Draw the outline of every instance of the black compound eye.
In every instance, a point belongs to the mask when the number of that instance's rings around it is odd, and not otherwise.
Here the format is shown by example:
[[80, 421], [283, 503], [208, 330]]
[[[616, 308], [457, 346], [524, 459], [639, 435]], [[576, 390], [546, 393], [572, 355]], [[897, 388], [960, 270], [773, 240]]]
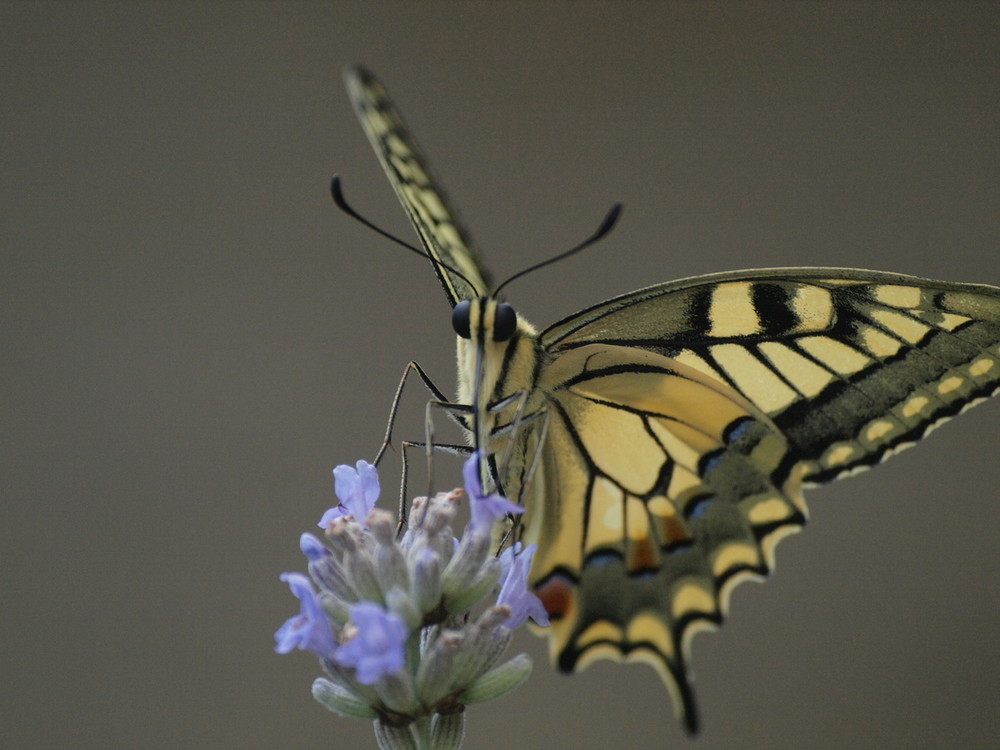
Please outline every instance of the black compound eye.
[[493, 330], [493, 339], [496, 341], [507, 341], [513, 336], [517, 326], [517, 316], [513, 307], [506, 303], [499, 303], [496, 308], [495, 312]]
[[464, 339], [471, 339], [470, 322], [471, 301], [467, 300], [463, 300], [456, 305], [453, 309], [452, 318], [452, 326], [457, 335]]

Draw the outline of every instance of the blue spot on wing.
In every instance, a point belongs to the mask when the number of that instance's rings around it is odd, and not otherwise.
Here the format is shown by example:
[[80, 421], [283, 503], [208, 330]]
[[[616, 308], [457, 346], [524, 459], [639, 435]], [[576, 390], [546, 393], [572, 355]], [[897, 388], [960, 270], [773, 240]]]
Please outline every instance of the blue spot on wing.
[[723, 448], [720, 449], [707, 453], [701, 458], [699, 469], [702, 476], [704, 476], [711, 472], [720, 462], [727, 451]]
[[598, 551], [590, 555], [586, 558], [585, 565], [596, 568], [602, 567], [616, 563], [620, 563], [622, 559], [619, 553], [605, 550], [606, 551]]
[[711, 503], [715, 499], [715, 495], [703, 495], [692, 499], [685, 508], [685, 515], [688, 519], [695, 520], [702, 518], [707, 511]]
[[726, 431], [723, 437], [724, 441], [728, 444], [735, 443], [745, 436], [752, 426], [755, 420], [749, 417], [741, 417], [733, 422]]

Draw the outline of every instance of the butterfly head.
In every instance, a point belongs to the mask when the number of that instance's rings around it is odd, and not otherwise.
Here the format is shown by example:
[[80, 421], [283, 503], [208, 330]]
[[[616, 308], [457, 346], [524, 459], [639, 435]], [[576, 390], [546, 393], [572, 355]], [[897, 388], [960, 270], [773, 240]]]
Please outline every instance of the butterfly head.
[[525, 320], [518, 315], [512, 306], [491, 296], [482, 296], [472, 299], [462, 300], [452, 310], [452, 326], [458, 337], [459, 370], [461, 374], [460, 398], [465, 402], [482, 406], [500, 396], [495, 391], [501, 376], [502, 363], [535, 338], [535, 331]]
[[514, 335], [518, 326], [518, 317], [513, 307], [506, 302], [499, 302], [487, 297], [474, 300], [463, 300], [453, 308], [452, 319], [452, 326], [458, 336], [463, 339], [470, 340], [474, 338], [480, 341], [488, 339], [497, 342], [508, 342]]

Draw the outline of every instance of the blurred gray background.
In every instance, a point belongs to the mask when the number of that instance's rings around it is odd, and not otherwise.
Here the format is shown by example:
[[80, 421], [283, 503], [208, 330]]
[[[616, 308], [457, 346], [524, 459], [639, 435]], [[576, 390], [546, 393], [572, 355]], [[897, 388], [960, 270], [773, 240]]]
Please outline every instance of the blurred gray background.
[[[3, 475], [0, 581], [3, 746], [13, 748], [374, 748], [370, 726], [328, 715], [309, 695], [317, 665], [310, 655], [275, 656], [271, 634], [297, 606], [277, 574], [305, 567], [296, 541], [333, 501], [330, 467], [375, 454], [394, 387], [407, 359], [419, 359], [449, 392], [454, 382], [449, 309], [427, 265], [335, 211], [326, 188], [335, 171], [358, 208], [393, 232], [413, 236], [351, 110], [339, 76], [344, 64], [363, 61], [385, 79], [500, 278], [570, 246], [590, 233], [614, 199], [627, 206], [619, 228], [597, 248], [512, 286], [509, 297], [539, 325], [606, 297], [670, 278], [744, 267], [811, 264], [870, 267], [958, 281], [1000, 282], [1000, 6], [995, 3], [809, 3], [611, 4], [330, 3], [5, 3], [0, 9], [2, 137]], [[874, 472], [810, 493], [813, 523], [779, 548], [777, 573], [767, 585], [738, 588], [726, 628], [694, 640], [694, 660], [705, 731], [695, 743], [685, 739], [653, 670], [602, 663], [571, 679], [551, 671], [541, 641], [523, 633], [515, 645], [537, 657], [531, 682], [502, 701], [468, 711], [468, 748], [924, 748], [993, 746], [999, 729], [1000, 404], [990, 402]], [[401, 409], [400, 436], [419, 436], [424, 398], [415, 387]], [[459, 482], [458, 464], [443, 458], [437, 470], [443, 484]], [[391, 499], [398, 464], [389, 460], [383, 482]]]

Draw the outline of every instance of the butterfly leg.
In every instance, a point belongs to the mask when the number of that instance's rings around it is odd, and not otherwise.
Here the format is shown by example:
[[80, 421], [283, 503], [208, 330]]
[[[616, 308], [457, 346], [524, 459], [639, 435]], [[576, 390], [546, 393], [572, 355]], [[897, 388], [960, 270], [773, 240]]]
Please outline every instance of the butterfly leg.
[[[546, 441], [547, 434], [551, 420], [551, 413], [547, 410], [540, 410], [524, 417], [524, 422], [541, 418], [541, 423], [538, 428], [536, 441], [531, 451], [531, 458], [526, 462], [523, 475], [518, 492], [518, 497], [514, 500], [518, 505], [525, 506], [525, 497], [537, 467], [540, 461], [541, 453]], [[518, 515], [511, 518], [509, 527], [505, 532], [498, 547], [501, 552], [512, 537], [516, 537], [523, 517]]]
[[411, 372], [415, 372], [420, 378], [427, 389], [437, 401], [447, 402], [448, 400], [444, 393], [440, 390], [417, 362], [411, 361], [406, 365], [402, 376], [395, 392], [391, 405], [385, 433], [382, 443], [372, 463], [377, 467], [387, 448], [391, 446], [392, 432], [397, 415], [400, 402], [406, 382]]
[[[444, 393], [438, 388], [420, 365], [414, 361], [409, 361], [405, 367], [392, 401], [383, 441], [372, 463], [377, 467], [384, 456], [386, 449], [392, 446], [392, 434], [405, 385], [411, 373], [416, 373], [424, 385], [434, 398], [428, 404], [437, 404], [444, 408], [459, 425], [467, 429], [467, 423], [456, 412], [470, 410], [459, 405], [450, 403]], [[464, 446], [434, 446], [430, 440], [425, 443], [404, 440], [401, 444], [401, 460], [402, 468], [401, 472], [398, 523], [397, 532], [401, 534], [407, 523], [407, 511], [406, 492], [408, 471], [407, 448], [432, 446], [428, 449], [428, 467], [430, 467], [430, 450], [441, 450], [454, 453], [456, 448], [468, 452]]]
[[[504, 495], [505, 489], [498, 478], [508, 474], [517, 444], [517, 439], [523, 427], [539, 419], [544, 421], [538, 445], [543, 444], [549, 417], [547, 409], [538, 409], [530, 413], [525, 413], [529, 391], [521, 390], [489, 406], [489, 411], [496, 413], [504, 410], [516, 402], [515, 410], [512, 418], [507, 424], [494, 428], [491, 434], [492, 438], [505, 437], [507, 442], [504, 448], [499, 467], [495, 465], [495, 459], [492, 459], [493, 466], [491, 472], [499, 492]], [[521, 485], [520, 496], [530, 474], [534, 469], [534, 460]]]
[[[424, 442], [406, 441], [402, 444], [404, 448], [420, 447], [424, 449], [426, 459], [427, 481], [427, 497], [433, 496], [434, 492], [433, 457], [435, 452], [442, 452], [454, 455], [468, 455], [473, 451], [469, 446], [449, 444], [439, 444], [434, 441], [434, 421], [433, 416], [435, 408], [442, 410], [462, 425], [464, 419], [459, 415], [471, 413], [472, 406], [443, 401], [429, 400], [425, 407], [425, 438]], [[407, 454], [405, 449], [402, 453], [403, 477], [401, 484], [399, 525], [400, 529], [407, 523], [406, 510], [406, 475], [408, 468]]]
[[[523, 422], [525, 409], [529, 392], [525, 388], [508, 396], [489, 406], [489, 411], [493, 413], [499, 413], [511, 405], [516, 403], [513, 418], [502, 430], [510, 436], [504, 449], [499, 467], [493, 466], [493, 475], [498, 489], [502, 494], [504, 490], [498, 477], [504, 476], [509, 468], [516, 439]], [[494, 437], [499, 433], [494, 429], [493, 435]]]
[[[442, 410], [463, 427], [468, 422], [460, 415], [465, 414], [471, 415], [473, 410], [472, 405], [458, 404], [446, 400], [432, 399], [425, 404], [425, 440], [424, 444], [427, 464], [428, 488], [428, 498], [433, 494], [433, 452], [440, 449], [434, 444], [434, 431], [433, 410], [438, 409]], [[466, 454], [472, 449], [465, 449]], [[446, 448], [442, 447], [446, 452], [448, 452]]]
[[[407, 450], [411, 448], [426, 449], [426, 443], [418, 441], [402, 441], [400, 444], [401, 450], [400, 454], [402, 467], [401, 474], [397, 531], [397, 535], [401, 535], [408, 523], [407, 491], [408, 465]], [[473, 450], [469, 447], [464, 445], [442, 444], [436, 444], [432, 446], [432, 451], [447, 453], [453, 455], [467, 456]]]
[[[509, 474], [514, 454], [523, 427], [540, 419], [541, 423], [537, 428], [535, 443], [530, 458], [521, 468], [522, 476], [519, 483], [518, 498], [510, 498], [523, 506], [525, 494], [537, 466], [546, 437], [551, 416], [547, 409], [538, 409], [530, 413], [525, 414], [529, 392], [524, 389], [504, 398], [489, 407], [491, 411], [498, 412], [517, 402], [512, 420], [506, 425], [494, 431], [493, 436], [507, 435], [507, 442], [498, 467], [494, 456], [490, 457], [490, 468], [499, 492], [506, 495], [507, 490], [498, 478]], [[498, 552], [502, 551], [512, 537], [516, 535], [521, 516], [510, 516], [508, 527], [500, 541]], [[527, 437], [521, 439], [526, 442]]]
[[532, 456], [527, 465], [524, 478], [519, 491], [518, 504], [524, 505], [523, 498], [526, 492], [526, 489], [530, 484], [540, 459], [542, 448], [544, 447], [551, 419], [551, 413], [547, 410], [535, 414], [540, 414], [542, 421], [536, 442], [532, 452]]

